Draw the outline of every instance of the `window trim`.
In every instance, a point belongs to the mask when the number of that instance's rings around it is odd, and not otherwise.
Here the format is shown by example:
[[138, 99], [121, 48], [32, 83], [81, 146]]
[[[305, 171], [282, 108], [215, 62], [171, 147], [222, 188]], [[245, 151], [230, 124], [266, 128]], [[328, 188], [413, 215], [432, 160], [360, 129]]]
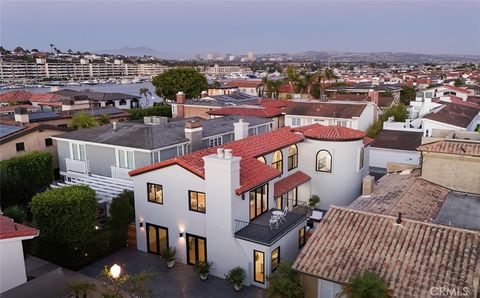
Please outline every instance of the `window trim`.
[[[72, 160], [83, 161], [85, 162], [87, 160], [86, 155], [86, 146], [84, 143], [72, 142], [70, 144], [70, 157]], [[79, 155], [77, 157], [79, 158], [77, 159], [74, 153], [74, 149], [73, 148], [74, 146], [78, 146], [78, 151]], [[81, 159], [80, 148], [80, 146], [83, 146], [84, 158], [84, 160]]]
[[[116, 167], [124, 169], [135, 169], [135, 154], [133, 150], [118, 149], [118, 147], [115, 151], [116, 159]], [[128, 164], [126, 168], [121, 166], [120, 161], [120, 157], [121, 153], [119, 152], [123, 152], [124, 157], [126, 162], [128, 163], [128, 153], [131, 152], [132, 154], [132, 167], [127, 167], [131, 165], [129, 165]]]
[[[306, 243], [306, 228], [304, 225], [298, 232], [298, 247], [299, 249], [303, 247]], [[303, 231], [303, 236], [301, 236], [301, 231]]]
[[188, 239], [189, 237], [193, 237], [195, 240], [195, 259], [198, 259], [198, 253], [199, 249], [198, 244], [198, 240], [199, 238], [203, 240], [204, 240], [205, 256], [205, 261], [208, 262], [207, 247], [207, 238], [205, 237], [199, 236], [194, 234], [186, 233], [185, 242], [186, 240], [186, 256], [187, 264], [190, 265], [195, 265], [195, 263], [191, 263], [189, 259], [189, 243]]
[[[279, 170], [280, 174], [283, 174], [283, 153], [281, 149], [274, 151], [272, 157], [272, 161], [271, 166], [273, 167], [274, 164], [280, 164], [281, 166], [281, 170]], [[280, 152], [280, 160], [278, 160], [274, 162], [273, 160], [275, 156], [275, 154], [278, 152]], [[278, 169], [274, 167], [274, 168], [278, 170]]]
[[[273, 250], [272, 249], [271, 256], [271, 273], [272, 273], [276, 270], [277, 270], [281, 261], [281, 253], [280, 246], [278, 246], [278, 247]], [[273, 258], [273, 254], [277, 249], [278, 251], [278, 258], [275, 260], [277, 260], [277, 264], [274, 269], [273, 264], [274, 260]]]
[[[22, 152], [26, 151], [25, 144], [24, 142], [19, 142], [15, 144], [16, 148], [16, 152]], [[19, 145], [23, 146], [21, 147], [23, 148], [19, 149]]]
[[[289, 149], [287, 162], [287, 166], [289, 172], [290, 171], [298, 167], [298, 146], [295, 144], [294, 144], [289, 147]], [[290, 148], [293, 148], [291, 147], [295, 147], [295, 154], [290, 155]], [[290, 160], [292, 159], [292, 165], [295, 164], [295, 166], [291, 167], [290, 166]], [[294, 164], [293, 162], [294, 160], [295, 162]]]
[[[254, 282], [261, 283], [261, 284], [265, 284], [265, 254], [263, 251], [255, 250], [253, 252], [253, 278]], [[263, 267], [263, 281], [258, 281], [256, 278], [256, 259], [255, 261], [256, 252], [261, 253], [263, 258], [263, 263], [262, 261]]]
[[[333, 163], [333, 157], [331, 153], [327, 150], [326, 149], [322, 149], [317, 152], [315, 160], [315, 168], [317, 172], [330, 173], [332, 173]], [[319, 171], [318, 164], [318, 157], [321, 152], [327, 152], [329, 154], [330, 158], [330, 164], [329, 169], [328, 171], [320, 170]]]
[[[196, 212], [204, 214], [206, 213], [206, 196], [204, 192], [189, 190], [188, 189], [188, 193], [189, 209], [191, 211]], [[198, 210], [198, 194], [200, 194], [200, 193], [204, 195], [205, 205], [204, 207], [205, 211], [202, 211]], [[191, 193], [197, 193], [197, 209], [192, 209], [192, 203], [191, 205], [192, 199]]]
[[217, 136], [219, 137], [213, 137], [209, 139], [209, 147], [214, 147], [219, 146], [223, 144], [223, 137], [221, 136]]
[[[163, 205], [164, 203], [164, 194], [163, 185], [158, 184], [150, 182], [147, 182], [147, 202]], [[155, 185], [160, 186], [162, 191], [162, 195], [161, 202], [156, 201], [152, 200], [150, 200], [150, 195], [149, 186], [151, 185]]]

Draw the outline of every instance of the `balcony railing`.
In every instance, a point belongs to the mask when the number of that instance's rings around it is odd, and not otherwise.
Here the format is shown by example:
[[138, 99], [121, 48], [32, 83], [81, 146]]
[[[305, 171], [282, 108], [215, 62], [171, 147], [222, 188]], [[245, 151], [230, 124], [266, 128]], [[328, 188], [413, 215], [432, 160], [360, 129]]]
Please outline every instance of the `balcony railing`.
[[[270, 225], [270, 219], [274, 211], [279, 211], [279, 209], [271, 209], [253, 220], [249, 222], [238, 220], [234, 220], [235, 224], [234, 237], [266, 245], [270, 245], [285, 235], [302, 222], [307, 219], [311, 211], [305, 202], [299, 202], [294, 206], [294, 202], [288, 199], [289, 210], [284, 220], [279, 222], [278, 226], [272, 227]], [[287, 200], [284, 200], [284, 205]]]
[[128, 172], [132, 170], [131, 169], [116, 167], [117, 166], [111, 166], [111, 177], [113, 178], [125, 180], [132, 180], [132, 176], [131, 178], [128, 174]]
[[87, 175], [90, 173], [90, 168], [89, 161], [73, 160], [75, 159], [66, 158], [66, 168], [67, 172], [72, 172], [79, 173]]

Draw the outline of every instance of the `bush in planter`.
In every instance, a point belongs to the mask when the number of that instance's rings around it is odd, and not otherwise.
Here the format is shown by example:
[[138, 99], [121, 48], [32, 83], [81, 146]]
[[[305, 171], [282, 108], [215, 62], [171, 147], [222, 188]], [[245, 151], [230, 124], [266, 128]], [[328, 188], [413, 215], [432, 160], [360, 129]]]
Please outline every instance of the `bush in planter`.
[[304, 298], [304, 293], [303, 288], [300, 282], [300, 278], [298, 273], [294, 271], [291, 267], [291, 263], [285, 262], [280, 262], [278, 269], [274, 273], [268, 277], [269, 283], [268, 292], [270, 297], [277, 297], [300, 298]]
[[238, 266], [229, 271], [228, 274], [225, 275], [225, 279], [231, 283], [234, 286], [235, 290], [239, 291], [243, 285], [246, 276], [245, 271], [244, 269]]
[[320, 198], [316, 195], [312, 195], [309, 199], [309, 204], [308, 202], [309, 207], [313, 208], [317, 207], [315, 206], [320, 202]]
[[8, 217], [14, 220], [14, 222], [18, 223], [23, 224], [27, 216], [24, 210], [18, 206], [17, 205], [6, 208], [3, 212], [3, 215]]
[[174, 264], [174, 262], [176, 259], [176, 248], [174, 247], [168, 247], [161, 252], [161, 255], [167, 263], [167, 267], [169, 268], [173, 268]]
[[196, 262], [196, 263], [194, 267], [195, 272], [199, 274], [201, 279], [205, 281], [208, 277], [212, 263], [209, 263], [205, 261], [202, 262]]

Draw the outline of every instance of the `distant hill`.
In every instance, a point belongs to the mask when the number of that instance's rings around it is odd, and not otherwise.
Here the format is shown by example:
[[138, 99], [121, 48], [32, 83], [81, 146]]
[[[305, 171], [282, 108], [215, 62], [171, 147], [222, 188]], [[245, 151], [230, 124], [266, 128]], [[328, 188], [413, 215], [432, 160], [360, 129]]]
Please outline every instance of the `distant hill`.
[[176, 55], [172, 53], [162, 52], [156, 50], [148, 47], [144, 47], [140, 46], [141, 47], [124, 47], [117, 49], [113, 49], [101, 50], [95, 51], [95, 53], [100, 54], [113, 54], [127, 56], [137, 56], [141, 57], [145, 55], [165, 59], [172, 59], [179, 58]]

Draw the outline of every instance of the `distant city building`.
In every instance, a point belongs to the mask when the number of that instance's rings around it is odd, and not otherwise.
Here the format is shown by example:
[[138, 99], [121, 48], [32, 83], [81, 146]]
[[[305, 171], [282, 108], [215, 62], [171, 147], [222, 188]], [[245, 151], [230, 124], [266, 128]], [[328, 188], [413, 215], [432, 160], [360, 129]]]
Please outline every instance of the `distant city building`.
[[254, 53], [251, 51], [250, 50], [247, 54], [247, 57], [248, 61], [253, 61], [255, 60]]

